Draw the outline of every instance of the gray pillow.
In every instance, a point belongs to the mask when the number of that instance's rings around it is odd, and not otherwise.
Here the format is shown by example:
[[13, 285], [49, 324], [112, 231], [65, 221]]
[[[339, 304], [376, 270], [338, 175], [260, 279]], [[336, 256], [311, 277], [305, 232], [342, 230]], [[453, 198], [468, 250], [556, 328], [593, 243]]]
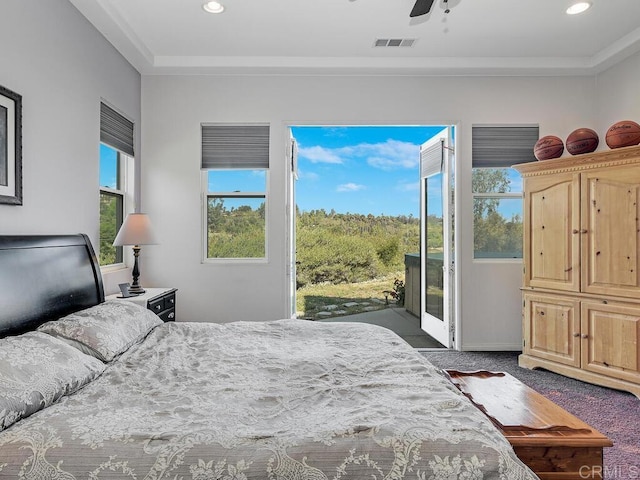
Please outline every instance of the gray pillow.
[[38, 330], [68, 341], [74, 346], [82, 348], [84, 352], [88, 353], [105, 362], [109, 362], [132, 346], [145, 338], [152, 329], [163, 323], [153, 312], [137, 304], [127, 301], [111, 300], [69, 315], [58, 320], [45, 323]]
[[63, 396], [74, 392], [99, 375], [106, 366], [98, 360], [82, 353], [58, 339], [40, 332], [29, 332], [22, 335], [0, 339], [0, 431], [18, 421], [52, 404]]

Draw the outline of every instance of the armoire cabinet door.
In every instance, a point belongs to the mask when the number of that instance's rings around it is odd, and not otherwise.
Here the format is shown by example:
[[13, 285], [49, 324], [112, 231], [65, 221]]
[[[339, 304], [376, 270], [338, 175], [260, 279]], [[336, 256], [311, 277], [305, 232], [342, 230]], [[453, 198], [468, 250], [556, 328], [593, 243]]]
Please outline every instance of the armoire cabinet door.
[[524, 236], [525, 262], [524, 283], [525, 287], [535, 287], [578, 292], [580, 287], [580, 190], [579, 173], [562, 173], [560, 174], [526, 178], [524, 186], [525, 192], [524, 204], [525, 212]]
[[577, 367], [580, 367], [580, 304], [578, 300], [558, 295], [524, 293], [524, 353], [530, 355]]
[[640, 167], [635, 165], [582, 172], [582, 200], [582, 252], [582, 292], [628, 297], [640, 297], [640, 224]]
[[640, 306], [592, 301], [583, 301], [581, 305], [581, 314], [582, 368], [594, 372], [636, 383], [640, 382]]

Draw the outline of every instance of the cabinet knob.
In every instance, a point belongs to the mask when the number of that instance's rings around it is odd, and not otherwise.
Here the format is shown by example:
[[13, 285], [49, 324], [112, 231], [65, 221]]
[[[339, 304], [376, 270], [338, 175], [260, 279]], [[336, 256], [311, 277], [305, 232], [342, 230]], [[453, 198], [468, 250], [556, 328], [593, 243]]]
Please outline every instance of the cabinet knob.
[[175, 318], [175, 314], [174, 312], [170, 312], [168, 316], [169, 319], [173, 319]]
[[589, 338], [590, 337], [586, 334], [582, 334], [582, 338], [585, 339]]
[[579, 232], [583, 234], [589, 233], [588, 232], [588, 230], [587, 229], [583, 229]]
[[174, 298], [170, 298], [169, 300], [168, 298], [169, 303], [173, 305], [175, 301]]
[[573, 337], [580, 337], [580, 333], [579, 333], [575, 332], [577, 333], [573, 333]]
[[156, 305], [155, 304], [154, 309], [159, 311], [160, 309], [161, 311], [161, 305]]
[[580, 233], [578, 229], [573, 229], [572, 232], [573, 234], [577, 234]]

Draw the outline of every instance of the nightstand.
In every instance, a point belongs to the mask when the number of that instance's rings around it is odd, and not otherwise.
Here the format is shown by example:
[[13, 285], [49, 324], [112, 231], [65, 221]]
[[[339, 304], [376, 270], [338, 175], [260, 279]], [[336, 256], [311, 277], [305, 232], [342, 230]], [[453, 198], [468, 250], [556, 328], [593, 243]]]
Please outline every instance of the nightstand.
[[120, 294], [107, 295], [106, 299], [111, 300], [116, 300], [129, 301], [145, 307], [151, 310], [165, 322], [171, 321], [175, 321], [175, 316], [176, 288], [145, 288], [146, 292], [144, 294], [125, 298], [119, 298]]

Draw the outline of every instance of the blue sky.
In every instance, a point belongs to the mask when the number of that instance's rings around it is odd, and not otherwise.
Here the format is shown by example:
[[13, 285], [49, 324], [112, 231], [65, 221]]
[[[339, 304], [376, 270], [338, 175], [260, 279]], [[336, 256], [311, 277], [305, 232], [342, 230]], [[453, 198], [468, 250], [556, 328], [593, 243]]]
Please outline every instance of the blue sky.
[[299, 179], [296, 185], [296, 202], [300, 210], [307, 211], [317, 209], [334, 210], [339, 213], [355, 213], [379, 215], [412, 215], [419, 218], [419, 146], [441, 130], [443, 126], [370, 126], [364, 127], [342, 126], [297, 126], [290, 128], [298, 143], [298, 161]]
[[107, 187], [115, 189], [117, 188], [117, 151], [101, 143], [100, 146], [100, 177], [99, 182], [101, 187]]
[[[328, 212], [333, 209], [339, 213], [354, 213], [380, 215], [412, 215], [419, 218], [419, 146], [442, 130], [442, 126], [298, 126], [290, 128], [298, 143], [298, 168], [299, 178], [296, 184], [296, 203], [301, 211], [323, 209]], [[265, 176], [246, 171], [218, 172], [210, 176], [209, 191], [265, 191]], [[116, 188], [117, 156], [114, 150], [101, 144], [100, 185]]]

